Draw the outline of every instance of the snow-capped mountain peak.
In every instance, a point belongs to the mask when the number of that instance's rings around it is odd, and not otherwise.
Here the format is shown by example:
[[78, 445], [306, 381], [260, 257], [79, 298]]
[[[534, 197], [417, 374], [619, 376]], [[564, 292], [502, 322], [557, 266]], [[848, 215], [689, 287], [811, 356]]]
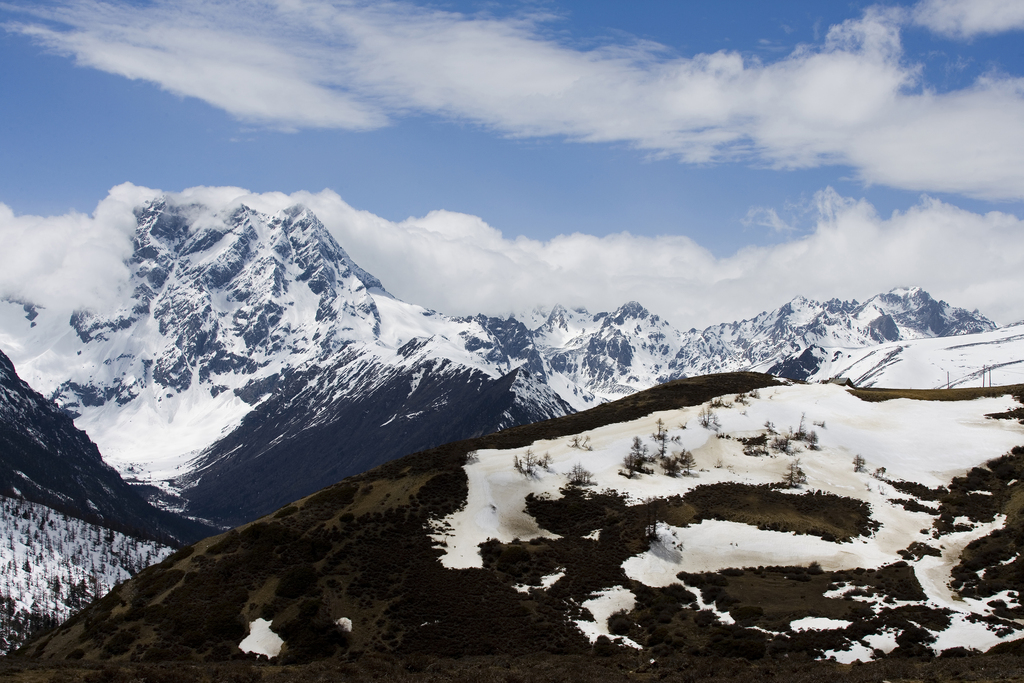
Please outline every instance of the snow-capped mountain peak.
[[[266, 214], [235, 201], [213, 207], [166, 195], [139, 207], [124, 296], [113, 310], [75, 312], [70, 317], [20, 301], [0, 302], [0, 326], [19, 367], [31, 384], [57, 400], [98, 443], [107, 461], [132, 478], [157, 481], [171, 492], [207, 485], [235, 448], [256, 460], [285, 440], [330, 427], [338, 419], [352, 420], [362, 432], [331, 436], [362, 444], [376, 454], [374, 461], [351, 460], [345, 467], [362, 468], [430, 444], [442, 432], [451, 439], [582, 409], [676, 378], [737, 370], [760, 370], [798, 379], [814, 378], [834, 367], [832, 349], [868, 348], [884, 343], [994, 329], [990, 320], [935, 300], [920, 288], [898, 289], [861, 303], [834, 299], [823, 303], [801, 297], [752, 318], [682, 333], [634, 300], [606, 313], [558, 305], [521, 315], [450, 317], [392, 297], [378, 279], [358, 266], [311, 210], [298, 204]], [[386, 431], [399, 424], [409, 438], [392, 439]], [[251, 422], [257, 414], [275, 429], [256, 429]], [[447, 421], [439, 430], [428, 428], [428, 418]], [[372, 447], [383, 438], [393, 450]]]

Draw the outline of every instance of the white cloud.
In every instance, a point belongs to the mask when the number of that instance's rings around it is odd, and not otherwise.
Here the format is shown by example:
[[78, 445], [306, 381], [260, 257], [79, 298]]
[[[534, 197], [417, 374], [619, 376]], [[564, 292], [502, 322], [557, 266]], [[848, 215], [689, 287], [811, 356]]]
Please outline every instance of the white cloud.
[[[243, 202], [270, 214], [294, 203], [306, 204], [319, 216], [353, 258], [400, 298], [450, 314], [502, 313], [558, 303], [604, 312], [634, 299], [683, 328], [732, 321], [775, 308], [798, 294], [812, 298], [865, 298], [898, 286], [920, 286], [955, 305], [979, 309], [1003, 324], [1024, 319], [1024, 303], [1016, 293], [1024, 290], [1024, 221], [1004, 213], [977, 214], [926, 197], [910, 209], [883, 219], [869, 203], [841, 197], [829, 188], [815, 196], [820, 218], [811, 233], [774, 246], [748, 247], [727, 258], [718, 258], [685, 236], [643, 237], [623, 233], [600, 237], [576, 233], [542, 242], [525, 238], [507, 239], [478, 217], [442, 211], [396, 223], [351, 207], [333, 192], [250, 194], [240, 188], [197, 188], [171, 195], [173, 201], [202, 202], [223, 210]], [[0, 204], [0, 291], [46, 305], [95, 305], [111, 300], [127, 273], [121, 263], [130, 250], [134, 206], [158, 192], [126, 185], [115, 188], [92, 216], [16, 217]]]
[[717, 258], [687, 237], [673, 236], [650, 238], [623, 233], [600, 237], [576, 233], [541, 242], [521, 237], [510, 241], [478, 218], [444, 211], [394, 224], [354, 211], [329, 192], [302, 199], [315, 209], [350, 253], [399, 297], [454, 314], [499, 313], [558, 303], [585, 306], [592, 311], [608, 310], [634, 299], [681, 327], [698, 327], [743, 318], [774, 308], [799, 295], [821, 299], [836, 297], [863, 299], [898, 286], [920, 286], [956, 305], [979, 309], [1003, 323], [1024, 319], [1024, 304], [1013, 292], [1024, 291], [1024, 222], [1011, 215], [996, 212], [980, 215], [928, 198], [906, 212], [881, 219], [869, 203], [840, 197], [829, 188], [816, 196], [822, 216], [811, 233], [775, 246], [748, 247], [727, 258]]
[[[494, 19], [421, 8], [402, 2], [332, 4], [323, 0], [157, 1], [143, 6], [71, 0], [53, 9], [26, 9], [32, 22], [5, 25], [89, 67], [155, 83], [179, 95], [201, 98], [241, 119], [285, 128], [326, 127], [360, 130], [382, 126], [395, 118], [423, 113], [477, 124], [509, 136], [560, 136], [580, 142], [621, 142], [689, 163], [734, 161], [778, 168], [806, 168], [829, 164], [849, 165], [863, 181], [914, 190], [951, 192], [986, 198], [1024, 198], [1024, 87], [1019, 79], [991, 75], [962, 90], [936, 94], [924, 86], [919, 65], [905, 63], [899, 34], [908, 12], [871, 7], [861, 16], [830, 28], [822, 44], [802, 46], [768, 65], [729, 51], [683, 57], [658, 44], [639, 41], [585, 49], [551, 38], [544, 18]], [[916, 17], [924, 17], [930, 4], [919, 5]]]
[[742, 222], [745, 225], [756, 225], [770, 228], [777, 233], [785, 234], [794, 232], [797, 228], [780, 217], [775, 208], [758, 206], [759, 207], [751, 207]]
[[1018, 0], [923, 0], [914, 7], [912, 12], [915, 23], [922, 25], [934, 32], [958, 39], [968, 39], [985, 34], [995, 34], [1008, 31], [1024, 29], [1024, 4]]
[[113, 188], [91, 216], [74, 212], [55, 217], [15, 216], [8, 206], [0, 203], [0, 298], [10, 298], [66, 311], [78, 308], [104, 308], [117, 298], [118, 290], [126, 281], [128, 270], [124, 262], [132, 250], [131, 238], [137, 225], [131, 210], [159, 193], [126, 184]]

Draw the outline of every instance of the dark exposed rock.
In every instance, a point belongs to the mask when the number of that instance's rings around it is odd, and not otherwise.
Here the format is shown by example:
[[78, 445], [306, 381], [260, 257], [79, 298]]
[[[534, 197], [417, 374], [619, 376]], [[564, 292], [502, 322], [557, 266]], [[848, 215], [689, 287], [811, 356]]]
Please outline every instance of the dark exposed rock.
[[210, 532], [211, 528], [154, 508], [147, 503], [109, 466], [104, 463], [96, 446], [85, 433], [75, 427], [70, 417], [53, 403], [34, 391], [19, 377], [7, 356], [0, 352], [0, 494], [24, 498], [86, 521], [129, 533], [168, 541], [189, 542]]

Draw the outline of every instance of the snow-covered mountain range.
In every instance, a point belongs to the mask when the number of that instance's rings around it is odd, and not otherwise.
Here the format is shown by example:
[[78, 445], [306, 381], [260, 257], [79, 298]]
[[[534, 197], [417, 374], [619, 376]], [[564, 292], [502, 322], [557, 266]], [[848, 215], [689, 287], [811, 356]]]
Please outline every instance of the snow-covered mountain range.
[[[115, 310], [75, 312], [71, 317], [24, 301], [0, 301], [0, 344], [33, 386], [54, 398], [99, 445], [105, 459], [131, 480], [151, 485], [166, 506], [221, 523], [238, 523], [337, 480], [401, 454], [527, 422], [557, 417], [679, 377], [752, 368], [798, 379], [818, 379], [844, 368], [834, 350], [874, 348], [884, 343], [996, 331], [988, 318], [934, 300], [921, 289], [895, 290], [864, 302], [797, 300], [748, 320], [682, 332], [634, 301], [606, 314], [562, 307], [502, 317], [451, 317], [394, 298], [377, 278], [358, 267], [312, 212], [299, 205], [269, 215], [240, 204], [215, 207], [180, 203], [168, 196], [138, 207], [129, 281]], [[869, 380], [884, 384], [885, 372], [874, 372]]]

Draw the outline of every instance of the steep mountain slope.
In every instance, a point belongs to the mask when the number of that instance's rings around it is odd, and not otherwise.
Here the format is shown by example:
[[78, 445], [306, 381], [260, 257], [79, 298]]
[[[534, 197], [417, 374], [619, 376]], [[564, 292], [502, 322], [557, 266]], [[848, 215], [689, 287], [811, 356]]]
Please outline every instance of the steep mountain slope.
[[[339, 483], [236, 530], [200, 542], [145, 571], [22, 652], [33, 657], [160, 661], [169, 659], [226, 660], [244, 652], [294, 662], [378, 652], [440, 655], [609, 652], [640, 647], [644, 662], [681, 653], [747, 658], [807, 656], [848, 661], [1010, 646], [1024, 634], [1017, 620], [1024, 614], [1014, 582], [1021, 561], [1024, 426], [1018, 422], [1024, 388], [982, 389], [929, 392], [848, 391], [833, 385], [785, 385], [768, 376], [745, 373], [677, 380], [571, 416], [515, 428], [410, 455]], [[653, 453], [662, 446], [680, 458], [679, 471]]]
[[[410, 389], [409, 375], [401, 366], [361, 367], [350, 358], [341, 358], [335, 366], [299, 373], [285, 381], [278, 392], [246, 417], [239, 428], [215, 444], [199, 458], [193, 471], [181, 478], [190, 513], [229, 524], [241, 524], [355, 472], [364, 471], [399, 454], [469, 436], [476, 436], [549, 416], [566, 414], [570, 409], [524, 371], [518, 369], [499, 379], [442, 361], [416, 358], [416, 349], [409, 349], [410, 364], [416, 368], [416, 386]], [[351, 386], [359, 382], [361, 391], [339, 395], [337, 384]], [[322, 386], [308, 376], [322, 377], [324, 372], [333, 379], [330, 385]], [[542, 406], [546, 412], [536, 413], [522, 406]]]
[[172, 548], [150, 541], [142, 540], [65, 515], [50, 508], [20, 499], [0, 496], [0, 571], [0, 653], [7, 653], [17, 648], [34, 633], [54, 627], [140, 570], [164, 558], [172, 552]]
[[53, 402], [45, 399], [20, 379], [9, 359], [0, 352], [0, 571], [0, 653], [16, 648], [34, 632], [54, 626], [137, 571], [172, 552], [168, 542], [177, 545], [203, 537], [213, 529], [150, 506], [102, 459], [96, 447]]
[[175, 542], [192, 541], [211, 532], [210, 528], [153, 507], [139, 496], [110, 466], [104, 463], [96, 446], [52, 401], [47, 400], [21, 380], [7, 356], [0, 352], [0, 493], [29, 500], [89, 522], [133, 534]]
[[668, 322], [649, 312], [637, 302], [628, 302], [615, 311], [590, 315], [585, 309], [569, 310], [557, 305], [546, 317], [541, 318], [536, 311], [532, 317], [534, 342], [550, 369], [605, 400], [617, 398], [679, 376], [672, 372], [670, 360], [679, 347], [679, 334]]

